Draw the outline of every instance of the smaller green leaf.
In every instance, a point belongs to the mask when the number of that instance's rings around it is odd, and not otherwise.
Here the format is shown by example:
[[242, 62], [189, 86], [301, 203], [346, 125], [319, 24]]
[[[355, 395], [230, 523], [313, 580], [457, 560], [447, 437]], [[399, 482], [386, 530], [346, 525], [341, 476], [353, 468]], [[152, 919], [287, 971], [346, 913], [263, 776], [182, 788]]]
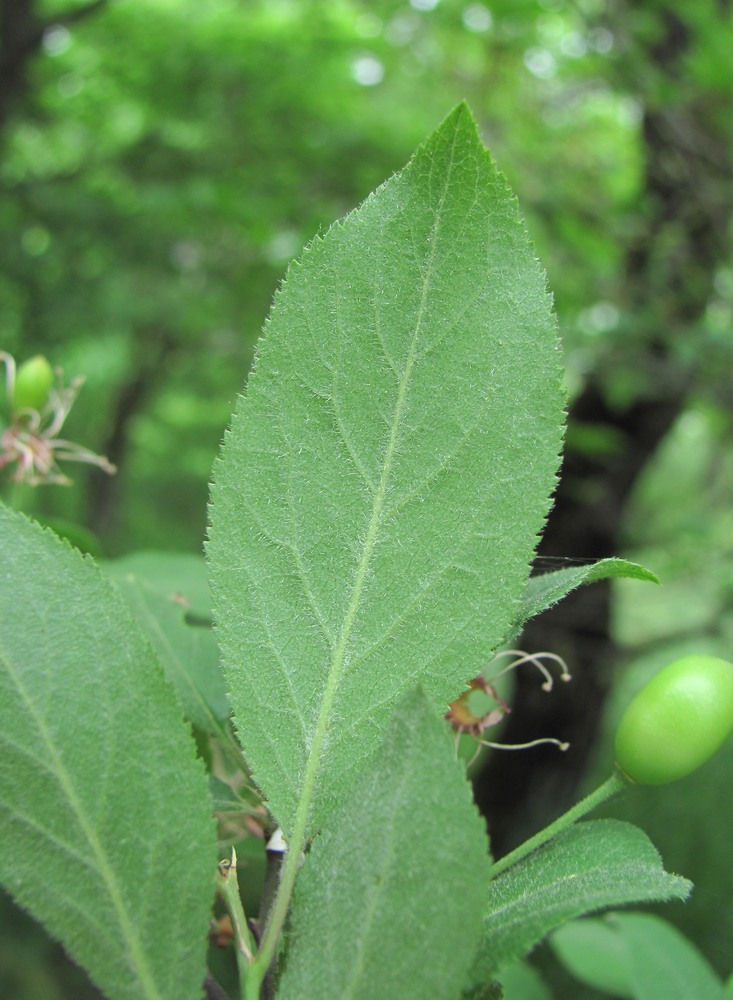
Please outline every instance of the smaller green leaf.
[[605, 915], [600, 918], [588, 918], [571, 921], [554, 932], [549, 938], [549, 942], [557, 958], [577, 980], [597, 990], [625, 1000], [633, 1000], [630, 981], [626, 949], [623, 941], [610, 925]]
[[229, 784], [225, 783], [214, 775], [210, 775], [209, 780], [209, 788], [212, 799], [213, 811], [222, 813], [229, 812], [242, 812], [243, 802], [236, 794]]
[[463, 766], [457, 762], [444, 728], [420, 690], [404, 699], [375, 758], [360, 776], [349, 799], [335, 814], [334, 821], [315, 841], [296, 885], [292, 914], [292, 938], [277, 1000], [297, 1000], [316, 996], [321, 1000], [382, 1000], [385, 996], [406, 1000], [454, 1000], [460, 995], [479, 935], [490, 861], [484, 826], [474, 806]]
[[474, 972], [477, 979], [488, 979], [501, 967], [524, 956], [551, 931], [571, 919], [602, 908], [633, 902], [686, 898], [692, 886], [686, 879], [664, 872], [658, 852], [643, 832], [633, 825], [615, 820], [596, 820], [577, 824], [495, 879], [491, 885], [481, 944]]
[[609, 922], [621, 936], [627, 951], [632, 994], [635, 1000], [657, 1000], [661, 997], [667, 1000], [723, 1000], [724, 990], [722, 982], [694, 945], [668, 922], [652, 914], [632, 913], [619, 913], [608, 916]]
[[697, 949], [671, 924], [657, 916], [643, 913], [612, 913], [600, 918], [575, 921], [555, 932], [551, 939], [553, 950], [569, 971], [583, 983], [613, 995], [630, 1000], [690, 1000], [722, 1000], [725, 994], [722, 982]]
[[552, 1000], [552, 994], [536, 969], [526, 962], [516, 962], [501, 971], [499, 978], [502, 990], [502, 1000]]
[[187, 615], [210, 623], [212, 613], [207, 568], [203, 558], [194, 554], [145, 550], [133, 553], [104, 563], [101, 568], [108, 569], [116, 576], [129, 573], [143, 580], [158, 592], [178, 598], [186, 609]]
[[188, 720], [208, 733], [220, 734], [229, 715], [224, 679], [220, 669], [218, 649], [211, 629], [193, 626], [187, 622], [190, 614], [203, 621], [210, 613], [205, 566], [202, 559], [187, 555], [159, 553], [144, 553], [104, 564], [104, 568], [112, 578], [140, 627], [147, 636], [176, 691], [183, 713]]
[[639, 565], [620, 558], [606, 558], [592, 564], [578, 567], [569, 567], [531, 577], [528, 582], [522, 599], [521, 612], [518, 621], [520, 625], [557, 603], [571, 591], [582, 585], [614, 578], [631, 578], [657, 583], [661, 582], [654, 573]]

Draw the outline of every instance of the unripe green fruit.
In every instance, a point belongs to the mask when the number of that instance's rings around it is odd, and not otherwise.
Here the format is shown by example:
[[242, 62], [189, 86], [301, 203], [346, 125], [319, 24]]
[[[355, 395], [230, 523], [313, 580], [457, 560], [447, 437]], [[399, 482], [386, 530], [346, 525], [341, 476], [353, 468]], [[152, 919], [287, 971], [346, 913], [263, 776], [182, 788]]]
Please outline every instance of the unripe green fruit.
[[41, 355], [37, 355], [21, 364], [16, 372], [13, 393], [12, 404], [14, 410], [30, 409], [40, 411], [46, 405], [54, 379], [53, 369], [47, 359]]
[[691, 655], [673, 662], [653, 677], [631, 702], [622, 718], [617, 731], [615, 744], [617, 765], [628, 779], [634, 782], [651, 785], [662, 784], [682, 778], [696, 769], [717, 751], [733, 729], [733, 664], [713, 656]]

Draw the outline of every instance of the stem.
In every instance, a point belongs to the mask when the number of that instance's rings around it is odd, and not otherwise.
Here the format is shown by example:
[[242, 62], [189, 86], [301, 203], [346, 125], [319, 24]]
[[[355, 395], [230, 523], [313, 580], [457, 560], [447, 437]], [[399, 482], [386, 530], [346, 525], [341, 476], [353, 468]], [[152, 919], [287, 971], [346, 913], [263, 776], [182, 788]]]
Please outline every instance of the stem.
[[[257, 935], [258, 943], [262, 941], [264, 937], [281, 882], [281, 875], [287, 852], [287, 845], [279, 827], [269, 839], [266, 846], [266, 869], [261, 895], [260, 910], [257, 921], [258, 931]], [[256, 981], [259, 985], [260, 993], [260, 1000], [274, 1000], [275, 994], [275, 963], [271, 962], [260, 982], [259, 978], [259, 971], [255, 973]], [[250, 988], [256, 991], [256, 985]]]
[[628, 782], [617, 769], [606, 781], [553, 822], [493, 864], [490, 877], [496, 877], [559, 834], [605, 801], [617, 794], [628, 786]]
[[305, 845], [305, 811], [298, 810], [296, 817], [293, 833], [283, 862], [280, 881], [269, 912], [259, 950], [253, 962], [249, 967], [244, 1000], [260, 1000], [260, 987], [272, 963], [282, 929], [286, 919], [299, 867], [302, 850]]
[[235, 849], [232, 847], [232, 857], [230, 862], [220, 862], [217, 884], [227, 907], [232, 923], [235, 938], [234, 942], [240, 983], [240, 991], [243, 998], [253, 959], [254, 945], [244, 911], [238, 886]]

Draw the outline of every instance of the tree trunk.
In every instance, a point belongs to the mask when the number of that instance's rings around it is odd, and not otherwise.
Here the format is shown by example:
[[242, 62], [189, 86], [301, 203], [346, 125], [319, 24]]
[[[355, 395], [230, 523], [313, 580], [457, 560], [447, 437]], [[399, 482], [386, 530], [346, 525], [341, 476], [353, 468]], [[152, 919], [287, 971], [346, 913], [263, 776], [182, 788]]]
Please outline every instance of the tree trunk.
[[0, 0], [0, 138], [16, 104], [28, 103], [28, 85], [27, 74], [31, 60], [40, 52], [45, 31], [51, 26], [59, 24], [68, 25], [76, 22], [95, 12], [105, 5], [108, 0], [94, 0], [84, 6], [71, 9], [43, 21], [37, 14], [37, 0]]

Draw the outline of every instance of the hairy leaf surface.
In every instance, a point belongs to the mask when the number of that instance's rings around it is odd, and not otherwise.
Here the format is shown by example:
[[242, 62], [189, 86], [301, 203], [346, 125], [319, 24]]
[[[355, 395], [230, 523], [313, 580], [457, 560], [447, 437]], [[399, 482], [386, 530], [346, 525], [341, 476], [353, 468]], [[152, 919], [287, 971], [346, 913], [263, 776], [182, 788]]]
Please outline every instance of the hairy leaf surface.
[[0, 881], [85, 967], [110, 1000], [197, 1000], [205, 972], [205, 941], [216, 860], [215, 834], [205, 773], [161, 668], [118, 594], [96, 567], [51, 533], [0, 506], [0, 622]]
[[566, 567], [555, 571], [534, 576], [528, 581], [521, 605], [517, 631], [521, 630], [521, 626], [528, 620], [557, 603], [570, 592], [580, 586], [607, 579], [621, 578], [636, 579], [656, 583], [660, 581], [654, 573], [638, 564], [619, 558], [605, 558], [589, 565]]
[[571, 919], [604, 908], [626, 903], [686, 898], [692, 886], [686, 879], [665, 872], [658, 853], [642, 830], [628, 823], [609, 819], [578, 823], [495, 879], [489, 888], [489, 902], [476, 970], [477, 979], [488, 978], [502, 966], [524, 956], [551, 931]]
[[309, 810], [309, 829], [317, 828], [352, 780], [352, 771], [375, 751], [398, 699], [419, 681], [438, 711], [443, 711], [504, 637], [516, 615], [557, 472], [563, 411], [557, 338], [545, 282], [504, 179], [497, 173], [466, 106], [458, 107], [408, 165], [292, 265], [265, 330], [246, 395], [239, 400], [214, 476], [209, 548], [215, 611], [234, 715], [255, 778], [287, 834], [298, 809]]
[[298, 881], [292, 912], [292, 941], [277, 998], [291, 1000], [317, 996], [321, 1000], [381, 1000], [386, 996], [407, 1000], [454, 1000], [460, 995], [480, 931], [489, 871], [488, 845], [483, 821], [475, 808], [463, 765], [458, 762], [444, 728], [419, 690], [401, 702], [380, 751], [355, 785], [353, 802], [338, 812], [315, 842]]

